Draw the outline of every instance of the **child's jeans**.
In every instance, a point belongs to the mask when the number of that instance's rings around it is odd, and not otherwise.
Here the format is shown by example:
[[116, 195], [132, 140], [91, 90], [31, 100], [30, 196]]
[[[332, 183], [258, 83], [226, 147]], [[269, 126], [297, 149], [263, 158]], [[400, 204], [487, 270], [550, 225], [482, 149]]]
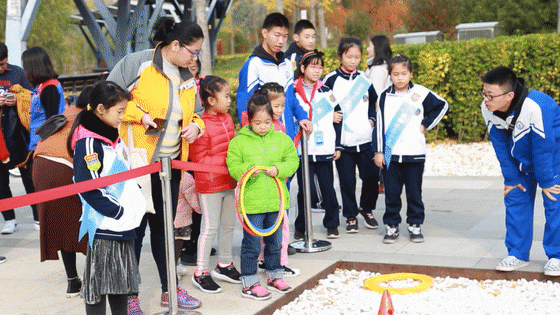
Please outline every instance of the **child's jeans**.
[[[244, 230], [244, 236], [242, 241], [241, 254], [241, 271], [243, 287], [248, 287], [260, 281], [257, 273], [257, 260], [261, 249], [260, 242], [260, 237], [252, 235]], [[281, 226], [275, 233], [264, 238], [265, 247], [264, 251], [265, 267], [267, 271], [267, 275], [269, 279], [283, 278], [283, 270], [280, 265], [282, 230]], [[274, 224], [279, 212], [269, 212], [271, 213], [253, 214], [247, 215], [252, 225], [257, 228], [261, 229], [268, 228]]]

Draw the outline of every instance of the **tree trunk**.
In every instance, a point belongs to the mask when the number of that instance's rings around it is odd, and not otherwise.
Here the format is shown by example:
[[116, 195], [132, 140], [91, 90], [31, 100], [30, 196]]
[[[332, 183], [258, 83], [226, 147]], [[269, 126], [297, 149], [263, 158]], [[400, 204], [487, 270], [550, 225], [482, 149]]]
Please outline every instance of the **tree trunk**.
[[196, 0], [196, 17], [197, 23], [201, 28], [203, 32], [204, 40], [200, 57], [201, 64], [200, 75], [203, 76], [212, 74], [212, 60], [210, 48], [210, 40], [208, 28], [208, 22], [206, 16], [206, 0]]
[[321, 49], [326, 49], [327, 47], [327, 29], [325, 25], [325, 19], [324, 8], [322, 0], [318, 0], [318, 20], [319, 18], [318, 25], [320, 37], [320, 45]]
[[230, 52], [231, 54], [235, 54], [235, 33], [232, 29], [230, 41]]
[[276, 0], [277, 13], [278, 12], [283, 14], [284, 12], [283, 0]]
[[316, 18], [317, 6], [317, 2], [315, 1], [313, 1], [310, 6], [309, 9], [310, 12], [309, 17], [310, 22], [316, 27]]

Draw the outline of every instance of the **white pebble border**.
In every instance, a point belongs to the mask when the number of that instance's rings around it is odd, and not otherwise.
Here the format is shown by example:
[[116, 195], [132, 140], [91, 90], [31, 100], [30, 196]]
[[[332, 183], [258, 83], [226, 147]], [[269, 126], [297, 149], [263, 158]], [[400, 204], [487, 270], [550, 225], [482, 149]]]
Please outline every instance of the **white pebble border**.
[[[515, 281], [505, 280], [489, 280], [481, 281], [465, 278], [435, 277], [433, 287], [423, 292], [403, 295], [393, 294], [391, 298], [396, 314], [440, 315], [487, 314], [498, 315], [502, 314], [515, 315], [540, 314], [560, 314], [560, 284], [552, 281], [542, 282], [536, 280], [530, 281], [523, 279]], [[370, 278], [381, 274], [366, 271], [346, 270], [337, 269], [334, 273], [321, 280], [315, 288], [305, 291], [293, 301], [273, 313], [275, 315], [342, 315], [361, 314], [378, 315], [382, 294], [365, 288], [365, 281]], [[420, 282], [412, 280], [400, 280], [382, 284], [396, 288], [411, 287]]]
[[501, 176], [501, 170], [491, 142], [480, 142], [465, 144], [461, 144], [448, 141], [443, 142], [433, 143], [427, 144], [427, 148], [426, 161], [424, 173], [425, 176]]

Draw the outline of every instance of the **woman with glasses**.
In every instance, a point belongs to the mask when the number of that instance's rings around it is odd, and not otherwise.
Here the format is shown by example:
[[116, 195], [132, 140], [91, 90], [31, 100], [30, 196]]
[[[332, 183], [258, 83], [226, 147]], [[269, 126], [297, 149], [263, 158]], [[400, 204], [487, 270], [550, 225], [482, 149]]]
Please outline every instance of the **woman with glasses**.
[[[131, 91], [133, 98], [126, 110], [120, 132], [125, 143], [129, 143], [129, 137], [133, 136], [134, 147], [146, 149], [150, 163], [156, 162], [164, 157], [187, 161], [189, 153], [189, 144], [202, 135], [204, 131], [204, 121], [194, 112], [197, 103], [196, 80], [188, 69], [189, 64], [198, 58], [203, 42], [203, 34], [201, 29], [196, 23], [185, 21], [178, 23], [169, 18], [159, 18], [153, 30], [153, 40], [158, 43], [155, 49], [146, 50], [126, 55], [112, 70], [108, 79]], [[168, 287], [166, 264], [166, 248], [164, 244], [164, 223], [162, 189], [162, 184], [158, 174], [154, 172], [151, 176], [151, 193], [155, 213], [148, 213], [137, 230], [136, 255], [140, 259], [142, 243], [147, 224], [149, 223], [152, 253], [158, 269], [162, 288], [161, 306], [168, 306], [169, 298]], [[200, 306], [200, 301], [190, 296], [185, 289], [177, 286], [178, 307], [192, 309]], [[176, 210], [181, 174], [181, 170], [173, 169], [171, 178], [172, 200], [172, 209]], [[140, 302], [137, 296], [129, 296], [128, 314], [143, 314], [140, 307]], [[165, 122], [159, 126], [154, 121]], [[154, 131], [146, 134], [147, 129]]]

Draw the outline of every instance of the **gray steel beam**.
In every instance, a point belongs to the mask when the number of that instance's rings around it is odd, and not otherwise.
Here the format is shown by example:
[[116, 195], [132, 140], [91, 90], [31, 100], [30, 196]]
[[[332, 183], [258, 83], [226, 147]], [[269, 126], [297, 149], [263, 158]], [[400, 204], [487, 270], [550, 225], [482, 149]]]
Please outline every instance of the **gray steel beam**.
[[93, 37], [99, 51], [103, 57], [103, 59], [107, 65], [107, 67], [112, 68], [116, 63], [115, 55], [114, 51], [107, 38], [103, 33], [101, 28], [98, 24], [94, 17], [89, 8], [86, 4], [84, 0], [74, 0], [75, 4], [84, 20], [84, 21]]
[[98, 11], [102, 18], [105, 22], [105, 24], [110, 35], [113, 39], [117, 39], [117, 23], [114, 18], [112, 14], [105, 4], [103, 0], [94, 0], [94, 2], [98, 9]]

